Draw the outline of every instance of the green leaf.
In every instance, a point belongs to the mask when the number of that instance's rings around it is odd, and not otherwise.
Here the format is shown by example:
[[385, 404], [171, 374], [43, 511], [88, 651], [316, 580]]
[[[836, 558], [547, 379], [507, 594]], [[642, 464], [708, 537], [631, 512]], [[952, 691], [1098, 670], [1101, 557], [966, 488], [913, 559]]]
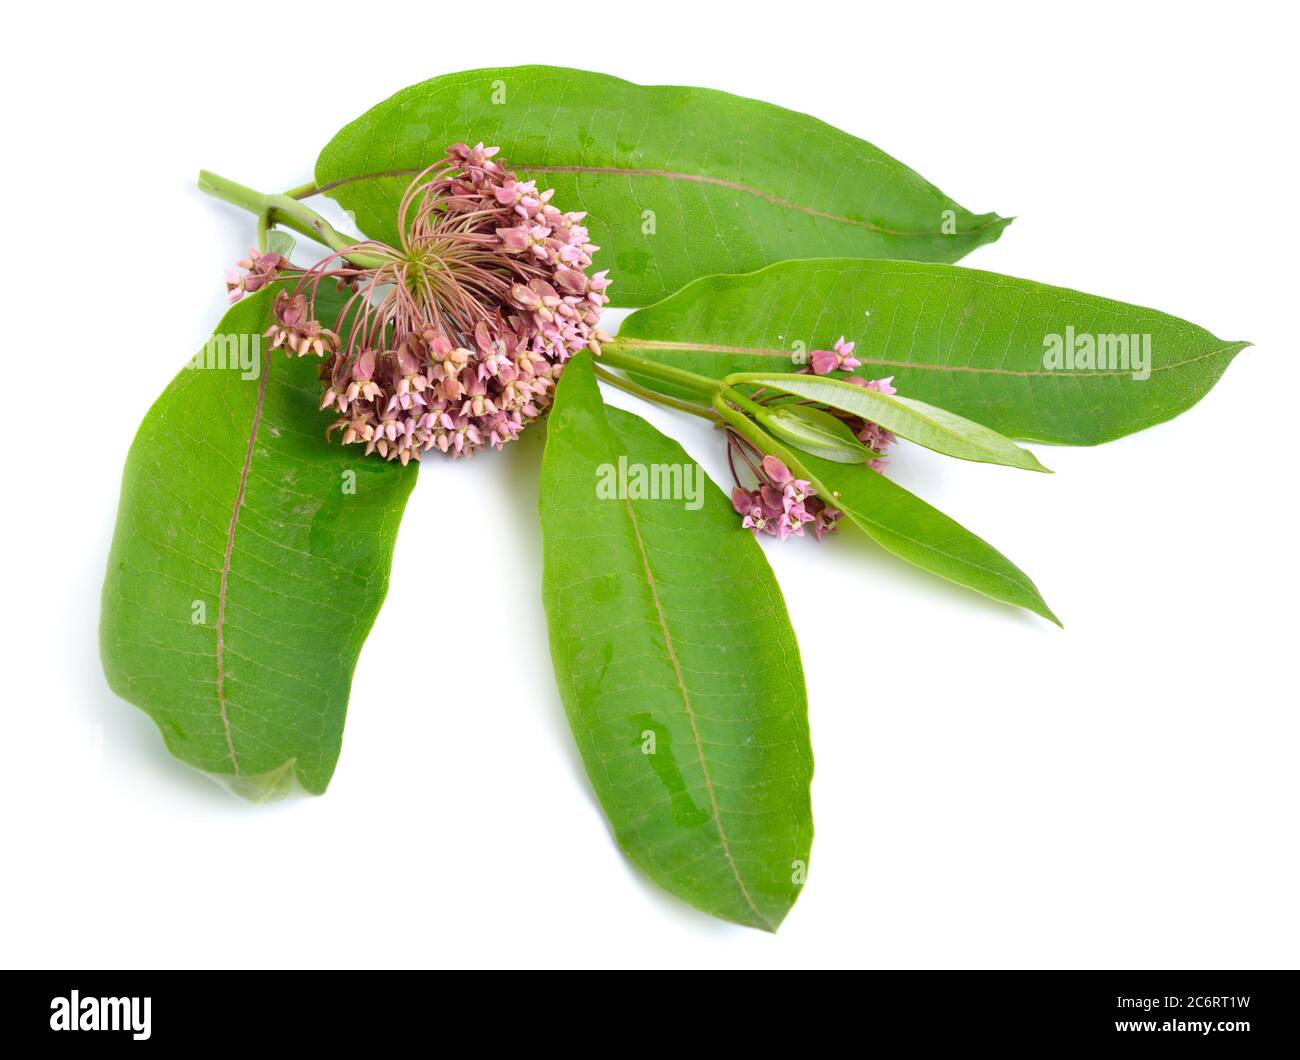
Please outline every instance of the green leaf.
[[[848, 259], [783, 263], [747, 275], [707, 277], [656, 305], [634, 313], [622, 323], [615, 347], [718, 379], [739, 372], [784, 372], [803, 363], [813, 349], [828, 349], [841, 334], [858, 344], [854, 354], [864, 363], [855, 373], [865, 377], [892, 376], [901, 395], [934, 404], [1012, 438], [1067, 444], [1097, 444], [1163, 422], [1191, 407], [1207, 392], [1246, 343], [1222, 341], [1200, 327], [1160, 312], [1025, 280], [949, 265]], [[1106, 339], [1106, 366], [1112, 364], [1110, 337], [1138, 335], [1125, 371], [1115, 350], [1116, 368], [1046, 367], [1053, 336], [1079, 343], [1085, 335]], [[1149, 376], [1134, 379], [1134, 369], [1149, 347]]]
[[811, 454], [794, 452], [770, 437], [760, 439], [743, 415], [719, 401], [715, 407], [749, 439], [761, 443], [762, 450], [781, 459], [799, 477], [809, 481], [823, 501], [843, 512], [845, 516], [885, 549], [921, 568], [1000, 601], [1023, 608], [1061, 625], [1029, 577], [988, 543], [885, 476], [863, 466], [856, 467], [824, 460]]
[[702, 274], [748, 271], [783, 259], [847, 255], [949, 262], [998, 237], [1008, 221], [993, 214], [973, 215], [905, 165], [871, 145], [815, 119], [765, 103], [701, 88], [637, 85], [607, 75], [546, 65], [475, 70], [438, 77], [405, 89], [342, 129], [323, 150], [316, 164], [316, 186], [339, 201], [369, 236], [394, 243], [398, 200], [409, 181], [456, 142], [498, 144], [509, 167], [556, 190], [555, 203], [564, 210], [587, 210], [592, 240], [603, 248], [594, 266], [612, 269], [614, 305], [637, 306], [655, 302]]
[[885, 476], [866, 468], [850, 468], [808, 456], [798, 459], [806, 476], [853, 522], [884, 548], [917, 566], [1000, 601], [1021, 607], [1061, 625], [1030, 578], [989, 543]]
[[277, 253], [286, 259], [291, 257], [296, 245], [294, 237], [285, 231], [278, 229], [272, 229], [267, 232], [266, 243], [266, 251]]
[[[603, 406], [587, 353], [569, 361], [557, 389], [543, 465], [540, 506], [544, 551], [543, 591], [558, 686], [593, 787], [626, 854], [660, 885], [710, 915], [774, 931], [798, 896], [813, 837], [809, 790], [812, 771], [804, 681], [796, 642], [778, 586], [755, 540], [742, 529], [729, 501], [679, 446], [633, 415]], [[639, 470], [677, 477], [682, 490], [657, 490], [658, 500], [641, 497]]]
[[[328, 785], [339, 751], [351, 679], [359, 651], [386, 592], [394, 538], [416, 472], [325, 441], [316, 358], [289, 360], [258, 342], [269, 321], [270, 288], [231, 307], [211, 340], [150, 409], [129, 452], [102, 600], [101, 653], [110, 687], [154, 718], [171, 753], [250, 798], [268, 798], [298, 788], [319, 795]], [[249, 371], [228, 367], [241, 343]]]
[[840, 463], [862, 463], [882, 456], [861, 443], [844, 422], [819, 409], [797, 405], [786, 405], [767, 408], [760, 417], [764, 427], [779, 439], [803, 451]]
[[727, 378], [728, 384], [745, 384], [774, 389], [861, 417], [934, 451], [965, 460], [998, 464], [1029, 470], [1047, 471], [1034, 455], [1003, 436], [979, 424], [921, 401], [881, 393], [837, 379], [804, 375], [771, 375], [763, 373], [739, 373]]

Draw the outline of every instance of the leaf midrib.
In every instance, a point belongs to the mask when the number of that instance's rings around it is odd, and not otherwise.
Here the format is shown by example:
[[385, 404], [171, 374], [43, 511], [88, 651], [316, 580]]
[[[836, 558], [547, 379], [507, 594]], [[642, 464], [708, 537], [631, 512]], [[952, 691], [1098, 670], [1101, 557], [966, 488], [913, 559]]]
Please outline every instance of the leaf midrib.
[[233, 739], [233, 733], [228, 714], [225, 690], [225, 649], [224, 632], [229, 586], [229, 578], [239, 517], [244, 502], [264, 406], [271, 368], [270, 358], [263, 367], [249, 433], [248, 443], [227, 532], [224, 556], [220, 576], [216, 633], [216, 691], [220, 718], [230, 760], [235, 774], [241, 773]]
[[[1023, 370], [965, 365], [940, 364], [880, 358], [860, 357], [854, 354], [861, 364], [895, 368], [1021, 377], [1094, 378], [1120, 376], [1132, 376], [1132, 370], [1090, 370], [1086, 369], [1036, 370]], [[615, 338], [616, 348], [672, 350], [729, 354], [744, 356], [768, 356], [790, 359], [791, 350], [703, 343], [641, 339], [630, 337]], [[1232, 351], [1238, 351], [1249, 344], [1240, 342], [1228, 342], [1207, 352], [1175, 362], [1150, 367], [1150, 373], [1174, 370]]]
[[[794, 210], [810, 216], [838, 223], [867, 229], [881, 235], [904, 238], [945, 235], [938, 231], [912, 231], [896, 229], [869, 221], [822, 211], [732, 180], [705, 175], [645, 167], [592, 166], [566, 165], [538, 166], [512, 161], [512, 167], [519, 172], [607, 175], [623, 177], [642, 176], [697, 183], [720, 187], [759, 198], [781, 208]], [[416, 177], [423, 169], [410, 168], [389, 170], [340, 178], [316, 187], [303, 195], [326, 193], [347, 185], [366, 181]], [[1002, 218], [995, 218], [973, 228], [960, 229], [944, 237], [950, 239], [954, 236], [975, 236], [1006, 221]]]
[[770, 931], [776, 931], [775, 925], [758, 909], [741, 876], [731, 851], [730, 844], [722, 823], [720, 809], [704, 751], [689, 693], [668, 625], [665, 611], [660, 600], [649, 554], [639, 527], [639, 521], [630, 498], [624, 497], [624, 503], [637, 549], [641, 558], [652, 601], [691, 730], [695, 749], [710, 801], [711, 813], [725, 859], [742, 896], [754, 915]]

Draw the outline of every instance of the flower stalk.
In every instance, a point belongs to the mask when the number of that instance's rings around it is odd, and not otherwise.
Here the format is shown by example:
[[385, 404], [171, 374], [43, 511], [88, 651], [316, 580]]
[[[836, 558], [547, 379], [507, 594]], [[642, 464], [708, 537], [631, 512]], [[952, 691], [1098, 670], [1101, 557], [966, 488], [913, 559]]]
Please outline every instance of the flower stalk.
[[596, 363], [594, 367], [595, 373], [598, 378], [616, 388], [650, 402], [690, 414], [717, 423], [719, 418], [711, 408], [698, 404], [661, 394], [609, 370]]
[[321, 215], [290, 195], [263, 193], [204, 169], [199, 175], [198, 185], [201, 191], [254, 214], [258, 219], [260, 237], [270, 225], [279, 224], [309, 238], [316, 240], [336, 252], [342, 252], [346, 261], [361, 268], [374, 268], [383, 262], [381, 258], [353, 249], [364, 241], [340, 233]]
[[601, 363], [654, 378], [664, 382], [671, 383], [698, 394], [710, 401], [719, 393], [723, 386], [721, 381], [669, 365], [643, 358], [627, 352], [625, 347], [616, 336], [602, 345], [599, 359]]

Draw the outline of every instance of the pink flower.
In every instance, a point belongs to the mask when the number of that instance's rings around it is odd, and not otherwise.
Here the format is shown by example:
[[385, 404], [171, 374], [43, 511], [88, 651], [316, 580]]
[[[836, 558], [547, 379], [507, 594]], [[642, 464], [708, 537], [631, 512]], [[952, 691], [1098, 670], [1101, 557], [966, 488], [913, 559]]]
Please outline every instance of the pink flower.
[[761, 467], [764, 474], [776, 485], [782, 485], [793, 480], [792, 474], [786, 466], [779, 458], [769, 454], [763, 457]]
[[872, 380], [868, 380], [863, 377], [854, 375], [846, 378], [845, 382], [887, 395], [892, 395], [898, 392], [892, 385], [893, 376]]
[[896, 442], [896, 437], [890, 432], [870, 421], [860, 421], [860, 426], [854, 435], [867, 447], [877, 451], [882, 451], [888, 446]]
[[824, 375], [836, 370], [839, 366], [839, 359], [833, 351], [821, 350], [813, 350], [810, 355], [810, 362], [812, 370], [815, 374]]
[[264, 334], [271, 339], [271, 349], [284, 347], [287, 353], [293, 353], [299, 357], [310, 355], [321, 357], [334, 354], [340, 339], [335, 332], [324, 328], [315, 320], [310, 318], [310, 309], [306, 296], [281, 290], [276, 295], [274, 303], [274, 313], [276, 320]]
[[[877, 451], [882, 451], [887, 447], [896, 443], [897, 439], [891, 432], [870, 421], [858, 418], [849, 423], [857, 438], [870, 448]], [[846, 377], [845, 382], [886, 395], [891, 395], [897, 392], [892, 383], [892, 376], [874, 380], [869, 380], [860, 376], [853, 375]], [[875, 459], [868, 462], [867, 466], [877, 471], [883, 471], [885, 467], [885, 459]]]
[[758, 493], [754, 491], [747, 491], [738, 485], [733, 488], [732, 495], [732, 502], [737, 512], [743, 516], [742, 527], [753, 531], [755, 536], [767, 529], [767, 516]]
[[[229, 294], [229, 299], [232, 303], [239, 300], [243, 294], [256, 292], [277, 277], [282, 269], [288, 265], [287, 260], [277, 253], [272, 252], [264, 254], [259, 253], [255, 248], [250, 248], [248, 258], [237, 262], [237, 268], [226, 269], [226, 282]], [[247, 270], [245, 274], [240, 274], [239, 269]]]
[[[757, 489], [749, 490], [737, 483], [732, 492], [733, 505], [742, 518], [742, 527], [757, 534], [766, 533], [783, 540], [791, 535], [802, 536], [805, 527], [812, 523], [817, 533], [817, 515], [825, 506], [815, 499], [815, 491], [807, 481], [796, 479], [783, 461], [769, 453], [756, 465], [750, 464], [758, 480]], [[749, 445], [729, 433], [729, 443], [734, 449]], [[819, 537], [830, 527], [824, 517]]]
[[[239, 263], [251, 272], [230, 282], [241, 293], [267, 281], [272, 265], [299, 276], [295, 288], [277, 294], [271, 345], [300, 355], [322, 355], [323, 405], [341, 414], [326, 433], [341, 432], [342, 441], [403, 463], [431, 450], [463, 456], [486, 444], [497, 448], [516, 438], [525, 425], [545, 413], [565, 361], [584, 348], [598, 352], [606, 336], [596, 328], [609, 283], [606, 273], [586, 275], [597, 247], [590, 243], [581, 212], [565, 213], [550, 203], [554, 193], [518, 179], [497, 159], [498, 148], [451, 144], [445, 158], [418, 175], [407, 188], [399, 212], [406, 227], [400, 247], [369, 241], [330, 256], [311, 269], [299, 272], [266, 257]], [[332, 332], [315, 320], [315, 292], [326, 277], [354, 292]], [[426, 270], [436, 270], [437, 283], [410, 282]], [[378, 261], [372, 268], [354, 265], [352, 252]]]
[[833, 350], [813, 350], [810, 356], [812, 370], [815, 374], [824, 375], [837, 370], [851, 371], [863, 363], [853, 356], [855, 342], [846, 342], [843, 335], [834, 344]]
[[814, 498], [809, 500], [809, 511], [813, 513], [814, 533], [818, 541], [822, 540], [826, 534], [835, 532], [838, 521], [842, 514], [840, 511], [825, 504], [820, 499]]

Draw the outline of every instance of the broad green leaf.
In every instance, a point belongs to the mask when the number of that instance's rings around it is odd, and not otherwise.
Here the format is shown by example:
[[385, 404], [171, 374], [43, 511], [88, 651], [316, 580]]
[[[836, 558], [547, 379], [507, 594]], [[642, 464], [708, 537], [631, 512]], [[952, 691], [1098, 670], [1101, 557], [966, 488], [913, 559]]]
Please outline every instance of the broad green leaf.
[[995, 431], [943, 409], [909, 398], [881, 393], [834, 378], [790, 374], [740, 373], [727, 378], [729, 383], [771, 388], [864, 418], [902, 437], [940, 453], [966, 460], [1004, 465], [1028, 470], [1047, 471], [1032, 453], [1018, 446]]
[[[269, 321], [270, 289], [231, 307], [204, 350], [173, 381], [147, 414], [127, 457], [118, 517], [103, 594], [100, 651], [111, 688], [154, 718], [171, 753], [250, 798], [267, 798], [300, 788], [316, 795], [325, 790], [338, 756], [353, 668], [387, 588], [394, 536], [416, 472], [326, 441], [315, 358], [289, 360], [257, 341]], [[250, 371], [228, 367], [241, 343]]]
[[656, 302], [700, 275], [751, 270], [787, 258], [853, 256], [951, 262], [997, 237], [1009, 221], [994, 214], [973, 215], [906, 166], [872, 145], [813, 118], [765, 103], [701, 88], [636, 85], [615, 77], [542, 65], [475, 70], [441, 76], [405, 89], [342, 129], [323, 150], [316, 164], [316, 186], [342, 203], [369, 236], [394, 242], [397, 202], [409, 181], [456, 142], [498, 144], [509, 167], [556, 190], [555, 203], [564, 210], [586, 210], [593, 241], [602, 247], [594, 266], [612, 270], [614, 305], [635, 306]]
[[842, 421], [819, 409], [796, 405], [770, 407], [763, 414], [762, 421], [767, 430], [779, 439], [803, 451], [840, 463], [864, 463], [882, 455], [862, 444]]
[[[1161, 312], [1025, 280], [948, 265], [846, 259], [781, 263], [753, 274], [704, 278], [660, 303], [632, 314], [620, 326], [616, 347], [719, 379], [736, 372], [785, 372], [801, 365], [813, 349], [829, 349], [840, 334], [857, 343], [858, 376], [892, 376], [901, 395], [936, 405], [1013, 438], [1065, 444], [1096, 444], [1163, 422], [1191, 407], [1207, 392], [1246, 343], [1222, 341], [1200, 327]], [[1092, 336], [1095, 366], [1050, 364], [1056, 343], [1087, 346], [1083, 336]], [[1105, 367], [1097, 367], [1099, 336]]]
[[[566, 365], [549, 419], [540, 500], [544, 553], [543, 592], [559, 689], [593, 787], [626, 854], [660, 885], [707, 913], [742, 924], [774, 931], [798, 896], [813, 837], [809, 790], [812, 771], [804, 682], [797, 646], [779, 588], [755, 540], [742, 529], [729, 501], [679, 446], [633, 415], [603, 406], [587, 353]], [[652, 492], [637, 486], [643, 473], [662, 486]], [[682, 489], [661, 488], [675, 477]]]
[[[767, 438], [762, 449], [780, 458], [798, 477], [808, 480], [826, 503], [841, 510], [845, 516], [885, 549], [921, 568], [1000, 601], [1023, 608], [1061, 625], [1029, 577], [988, 543], [885, 476], [865, 467], [837, 463], [787, 448], [775, 439]], [[733, 422], [743, 418], [739, 412], [719, 405], [720, 410]]]

